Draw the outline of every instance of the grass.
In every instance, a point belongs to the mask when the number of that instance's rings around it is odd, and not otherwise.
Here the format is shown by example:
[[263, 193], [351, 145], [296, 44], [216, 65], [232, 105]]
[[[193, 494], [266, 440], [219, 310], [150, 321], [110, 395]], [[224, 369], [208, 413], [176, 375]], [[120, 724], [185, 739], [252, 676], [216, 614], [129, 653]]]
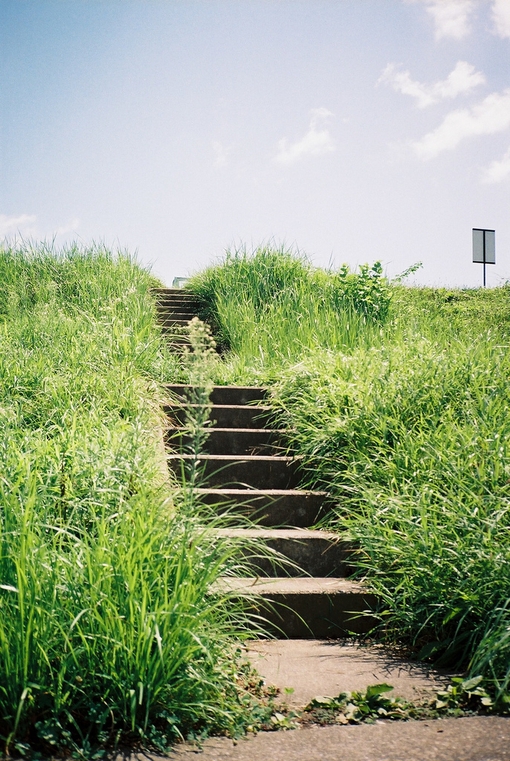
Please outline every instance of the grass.
[[[291, 446], [305, 456], [307, 483], [327, 487], [337, 499], [327, 525], [356, 537], [363, 551], [359, 568], [385, 602], [384, 637], [405, 642], [418, 655], [453, 664], [489, 684], [500, 708], [508, 701], [510, 676], [508, 376], [509, 288], [473, 291], [410, 288], [386, 282], [379, 265], [328, 272], [313, 268], [302, 255], [265, 248], [254, 253], [236, 252], [192, 281], [226, 351], [222, 361], [212, 353], [207, 331], [197, 322], [192, 338], [199, 349], [182, 359], [168, 352], [156, 323], [151, 287], [158, 283], [126, 253], [112, 253], [99, 246], [54, 251], [51, 246], [23, 243], [0, 248], [0, 736], [6, 753], [30, 756], [57, 753], [92, 758], [123, 744], [163, 749], [180, 736], [241, 732], [247, 726], [267, 726], [272, 709], [238, 658], [237, 645], [247, 636], [246, 615], [238, 602], [210, 591], [219, 575], [242, 572], [231, 545], [220, 543], [198, 515], [190, 484], [170, 482], [161, 448], [163, 383], [186, 381], [196, 384], [201, 413], [207, 414], [207, 390], [213, 382], [271, 383], [275, 405], [293, 433]], [[198, 447], [203, 433], [199, 420], [188, 420], [188, 431]]]
[[161, 748], [187, 734], [239, 731], [260, 709], [244, 689], [235, 649], [246, 634], [246, 616], [235, 602], [210, 590], [216, 579], [236, 564], [232, 549], [219, 541], [197, 521], [191, 492], [169, 482], [161, 449], [162, 383], [180, 380], [185, 371], [177, 357], [167, 351], [156, 323], [151, 286], [159, 284], [126, 253], [113, 254], [100, 246], [54, 251], [50, 245], [24, 243], [0, 248], [0, 695], [0, 736], [6, 754], [70, 753], [88, 758], [100, 757], [104, 749], [124, 743]]
[[485, 677], [502, 709], [510, 703], [510, 453], [509, 378], [510, 290], [507, 286], [486, 291], [412, 288], [385, 280], [380, 265], [362, 267], [358, 273], [314, 269], [300, 253], [262, 248], [250, 254], [243, 250], [228, 253], [224, 261], [197, 275], [189, 285], [203, 299], [204, 311], [216, 325], [226, 351], [223, 365], [216, 368], [217, 382], [271, 383], [275, 403], [292, 434], [290, 447], [306, 458], [305, 483], [326, 488], [336, 497], [337, 506], [326, 519], [329, 527], [357, 538], [362, 551], [359, 569], [384, 602], [382, 637], [403, 643], [419, 657]]
[[220, 348], [231, 351], [222, 367], [230, 379], [271, 379], [279, 377], [282, 368], [311, 349], [346, 350], [361, 343], [370, 344], [379, 333], [389, 306], [389, 294], [378, 263], [373, 268], [363, 267], [359, 275], [354, 275], [345, 267], [332, 274], [311, 268], [304, 257], [282, 250], [262, 248], [252, 257], [243, 250], [234, 254], [228, 253], [224, 263], [208, 269], [193, 279], [191, 285], [204, 304], [202, 316], [213, 325]]

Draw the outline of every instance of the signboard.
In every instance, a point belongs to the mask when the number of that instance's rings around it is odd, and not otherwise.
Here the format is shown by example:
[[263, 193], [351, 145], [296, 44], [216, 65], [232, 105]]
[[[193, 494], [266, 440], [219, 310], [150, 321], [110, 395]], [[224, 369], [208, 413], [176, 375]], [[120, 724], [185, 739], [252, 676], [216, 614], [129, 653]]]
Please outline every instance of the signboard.
[[473, 263], [491, 264], [495, 264], [495, 231], [483, 229], [473, 228], [472, 232], [473, 236]]

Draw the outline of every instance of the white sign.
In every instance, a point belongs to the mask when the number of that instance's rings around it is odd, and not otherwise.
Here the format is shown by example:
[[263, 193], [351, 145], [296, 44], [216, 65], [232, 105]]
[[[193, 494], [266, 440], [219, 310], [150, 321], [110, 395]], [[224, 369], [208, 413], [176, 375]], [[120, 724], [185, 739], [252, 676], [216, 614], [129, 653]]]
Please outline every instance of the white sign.
[[495, 264], [495, 231], [482, 229], [473, 228], [472, 232], [473, 236], [473, 262], [478, 263]]

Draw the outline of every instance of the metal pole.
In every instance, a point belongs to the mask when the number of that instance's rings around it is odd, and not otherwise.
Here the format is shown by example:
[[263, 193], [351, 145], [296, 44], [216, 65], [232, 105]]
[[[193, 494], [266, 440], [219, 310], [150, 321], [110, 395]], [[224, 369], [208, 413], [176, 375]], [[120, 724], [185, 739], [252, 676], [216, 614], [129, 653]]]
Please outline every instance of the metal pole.
[[483, 287], [486, 288], [486, 232], [484, 229], [483, 234]]

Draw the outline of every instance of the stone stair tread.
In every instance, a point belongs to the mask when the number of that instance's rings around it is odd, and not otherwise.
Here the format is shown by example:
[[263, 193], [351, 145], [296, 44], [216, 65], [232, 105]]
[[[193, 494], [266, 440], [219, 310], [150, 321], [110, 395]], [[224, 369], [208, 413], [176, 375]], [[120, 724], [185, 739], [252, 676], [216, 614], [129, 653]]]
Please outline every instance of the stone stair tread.
[[[211, 404], [211, 415], [213, 415], [214, 411], [219, 409], [231, 410], [246, 409], [247, 406], [251, 410], [263, 412], [269, 412], [273, 409], [267, 405], [250, 405], [228, 404]], [[204, 406], [200, 404], [186, 402], [184, 406], [188, 408], [201, 408]], [[167, 406], [178, 409], [182, 408], [182, 403], [178, 403], [170, 402]]]
[[196, 463], [203, 471], [203, 477], [207, 485], [214, 488], [220, 488], [228, 485], [232, 487], [243, 487], [249, 484], [256, 488], [262, 485], [275, 489], [296, 488], [298, 484], [298, 471], [300, 464], [300, 459], [288, 456], [262, 455], [243, 455], [201, 454], [197, 456], [183, 453], [166, 455], [167, 466], [177, 475], [185, 471], [189, 464]]
[[204, 488], [196, 489], [195, 493], [198, 499], [205, 504], [215, 508], [220, 513], [227, 512], [232, 516], [239, 514], [261, 526], [272, 528], [282, 526], [294, 528], [299, 527], [306, 528], [315, 524], [324, 515], [326, 503], [332, 499], [327, 493], [318, 491], [314, 492], [297, 489], [267, 489], [261, 490], [254, 487], [236, 488], [226, 488], [224, 484], [222, 488]]
[[183, 315], [187, 316], [193, 312], [187, 306], [182, 306], [182, 308], [174, 309], [176, 308], [169, 309], [165, 308], [157, 307], [158, 318], [169, 318], [174, 316], [178, 319], [182, 319], [179, 317]]
[[176, 292], [161, 291], [154, 294], [158, 302], [165, 301], [187, 301], [200, 302], [199, 298], [195, 295], [190, 293]]
[[196, 459], [200, 461], [221, 462], [234, 461], [240, 463], [263, 462], [296, 463], [303, 459], [299, 456], [277, 455], [244, 455], [222, 454], [202, 454], [197, 455], [183, 453], [185, 454], [166, 454], [167, 460], [191, 460]]
[[242, 595], [314, 595], [318, 594], [330, 596], [337, 595], [371, 595], [362, 583], [345, 578], [325, 577], [258, 577], [222, 577], [216, 582], [218, 591], [233, 592]]
[[199, 305], [200, 301], [195, 297], [188, 295], [189, 296], [184, 296], [173, 294], [161, 294], [156, 296], [156, 305], [163, 304], [195, 304]]
[[[269, 434], [281, 434], [285, 435], [288, 431], [287, 429], [271, 428], [267, 428], [265, 427], [260, 429], [254, 428], [249, 428], [211, 427], [204, 429], [213, 432], [220, 432], [231, 433], [234, 431], [237, 433], [250, 435], [262, 431]], [[171, 426], [165, 430], [175, 433], [180, 432], [185, 432], [186, 428], [182, 426]]]
[[173, 301], [165, 300], [158, 300], [156, 303], [156, 308], [159, 314], [163, 313], [178, 312], [180, 311], [187, 312], [192, 309], [199, 308], [199, 303], [191, 300], [171, 300]]
[[173, 303], [167, 302], [156, 302], [156, 308], [158, 315], [164, 316], [168, 316], [174, 313], [180, 313], [191, 314], [197, 317], [197, 313], [200, 309], [200, 304], [189, 301], [182, 301]]
[[191, 315], [196, 316], [196, 312], [199, 306], [195, 307], [192, 303], [184, 303], [176, 304], [172, 306], [168, 305], [158, 305], [156, 306], [158, 317], [169, 317], [176, 314], [181, 315]]
[[[352, 542], [345, 537], [330, 532], [293, 527], [279, 528], [274, 527], [260, 528], [232, 527], [234, 528], [217, 529], [215, 533], [217, 537], [239, 543], [240, 551], [247, 559], [252, 569], [251, 574], [263, 577], [295, 577], [304, 576], [318, 578], [342, 578], [349, 577], [353, 571], [351, 560], [353, 549]], [[264, 553], [253, 553], [253, 542], [257, 547], [264, 546]]]
[[150, 289], [152, 293], [169, 293], [190, 294], [191, 292], [185, 288], [181, 288], [165, 286], [155, 286]]
[[318, 529], [296, 528], [231, 528], [217, 529], [217, 535], [223, 537], [267, 540], [274, 539], [289, 539], [303, 541], [326, 540], [335, 544], [347, 541], [339, 535], [332, 532], [325, 531]]
[[345, 578], [325, 577], [245, 577], [221, 577], [210, 590], [230, 595], [248, 598], [254, 613], [267, 631], [278, 637], [287, 637], [293, 639], [337, 638], [352, 633], [360, 634], [369, 632], [379, 621], [371, 611], [376, 609], [379, 600], [362, 583]]
[[185, 299], [174, 297], [169, 298], [167, 297], [156, 298], [156, 303], [155, 305], [157, 309], [167, 309], [184, 307], [189, 308], [194, 308], [199, 309], [201, 304], [197, 300], [191, 299]]
[[[229, 454], [241, 457], [246, 455], [261, 454], [286, 454], [288, 450], [282, 444], [282, 433], [279, 429], [259, 428], [245, 428], [219, 427], [215, 425], [202, 429], [205, 438], [202, 447], [203, 453], [214, 454]], [[187, 428], [182, 426], [171, 426], [166, 429], [164, 436], [169, 451], [178, 452], [190, 452], [193, 445], [193, 438]]]
[[196, 494], [207, 494], [216, 495], [220, 497], [231, 497], [244, 496], [248, 494], [252, 497], [258, 495], [262, 497], [276, 497], [294, 496], [298, 497], [303, 496], [310, 496], [327, 498], [329, 496], [327, 492], [319, 491], [296, 489], [258, 489], [254, 487], [250, 487], [246, 489], [230, 488], [196, 488]]
[[[231, 389], [234, 390], [252, 390], [256, 391], [267, 392], [266, 388], [261, 386], [241, 385], [223, 385], [219, 386], [213, 386], [213, 391], [216, 389], [226, 390], [227, 391]], [[166, 388], [180, 389], [184, 390], [193, 388], [192, 384], [164, 384]]]
[[[210, 396], [210, 402], [217, 404], [232, 404], [235, 400], [235, 404], [242, 405], [251, 406], [267, 400], [267, 388], [259, 386], [240, 386], [227, 385], [223, 386], [213, 386]], [[171, 393], [174, 393], [177, 397], [186, 402], [186, 395], [193, 387], [188, 384], [166, 384], [165, 388]]]
[[[216, 426], [224, 428], [248, 428], [264, 429], [268, 424], [274, 426], [271, 422], [274, 418], [272, 407], [256, 404], [213, 404], [210, 411], [210, 419]], [[163, 406], [164, 412], [177, 424], [184, 422], [188, 412], [192, 413], [194, 409], [203, 410], [204, 406], [201, 404], [171, 401]]]

